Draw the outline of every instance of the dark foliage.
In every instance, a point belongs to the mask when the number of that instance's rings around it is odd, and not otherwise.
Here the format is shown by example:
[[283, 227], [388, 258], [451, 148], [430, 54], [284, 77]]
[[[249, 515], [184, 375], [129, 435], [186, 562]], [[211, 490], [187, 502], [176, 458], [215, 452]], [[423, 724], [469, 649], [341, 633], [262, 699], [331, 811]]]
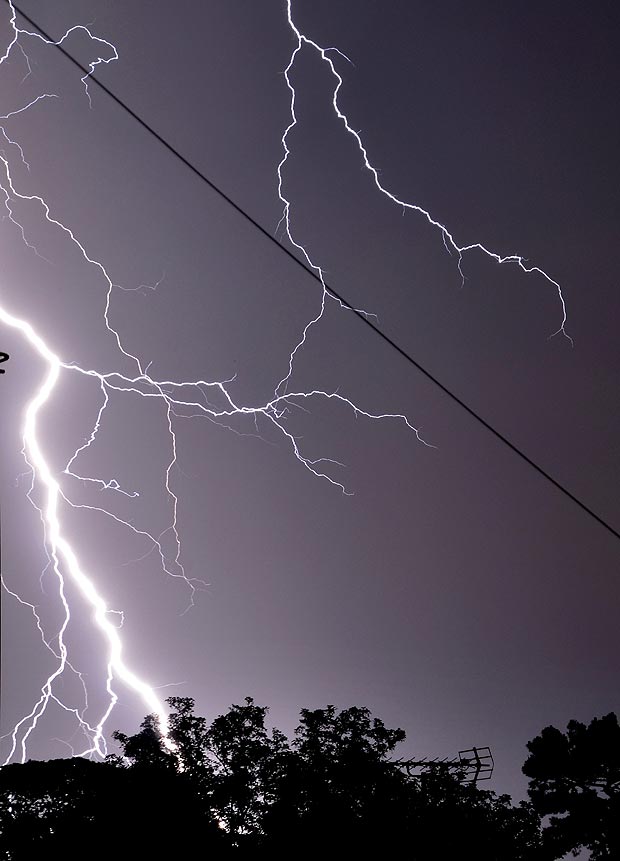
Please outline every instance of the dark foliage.
[[224, 848], [225, 838], [208, 811], [201, 807], [190, 788], [178, 779], [176, 772], [162, 772], [152, 768], [123, 768], [113, 763], [97, 763], [78, 758], [7, 765], [0, 770], [0, 857], [17, 861], [30, 861], [41, 858], [84, 859], [164, 858], [181, 849], [189, 851], [196, 839]]
[[529, 794], [534, 807], [541, 817], [549, 815], [549, 822], [543, 833], [543, 842], [548, 857], [557, 858], [569, 852], [578, 853], [581, 848], [589, 848], [592, 860], [620, 858], [620, 729], [616, 715], [611, 713], [603, 717], [593, 719], [588, 726], [576, 721], [569, 721], [566, 734], [551, 726], [547, 727], [527, 745], [531, 754], [523, 766], [523, 771], [530, 779]]
[[0, 835], [5, 859], [27, 859], [44, 856], [70, 858], [168, 858], [179, 851], [212, 858], [277, 857], [312, 853], [327, 858], [388, 856], [399, 852], [412, 861], [476, 857], [477, 861], [522, 861], [539, 858], [539, 819], [529, 805], [512, 806], [509, 798], [463, 784], [446, 768], [413, 778], [393, 762], [395, 748], [406, 737], [402, 730], [388, 728], [365, 708], [302, 710], [300, 724], [291, 743], [280, 731], [266, 728], [267, 710], [248, 698], [211, 722], [195, 715], [190, 698], [170, 698], [169, 736], [176, 746], [176, 755], [165, 749], [155, 719], [147, 716], [136, 735], [114, 734], [123, 753], [98, 764], [77, 759], [9, 766], [0, 771]]

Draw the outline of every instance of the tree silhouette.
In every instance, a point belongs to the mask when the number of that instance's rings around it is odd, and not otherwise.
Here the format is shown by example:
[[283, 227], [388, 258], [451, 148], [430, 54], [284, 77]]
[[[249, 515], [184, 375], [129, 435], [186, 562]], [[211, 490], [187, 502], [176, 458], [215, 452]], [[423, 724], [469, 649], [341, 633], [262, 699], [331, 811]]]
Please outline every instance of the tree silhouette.
[[[510, 798], [462, 784], [448, 768], [412, 778], [390, 758], [406, 734], [400, 729], [389, 729], [365, 708], [355, 707], [339, 711], [332, 705], [314, 711], [304, 709], [291, 745], [279, 730], [268, 731], [265, 722], [268, 710], [247, 697], [244, 705], [235, 705], [208, 726], [206, 720], [193, 714], [194, 702], [188, 698], [171, 698], [170, 737], [177, 746], [179, 776], [211, 811], [237, 853], [250, 852], [290, 853], [293, 847], [328, 856], [406, 851], [409, 859], [449, 858], [472, 854], [480, 861], [524, 861], [538, 857], [539, 819], [528, 805], [511, 806]], [[137, 736], [115, 735], [131, 768], [167, 769], [171, 759], [160, 743], [161, 761], [153, 746], [157, 733], [155, 721], [145, 721]]]
[[245, 705], [233, 705], [228, 713], [215, 719], [210, 727], [208, 738], [210, 748], [217, 762], [213, 796], [214, 803], [227, 827], [240, 841], [243, 835], [251, 835], [255, 837], [262, 832], [265, 815], [277, 797], [282, 770], [288, 761], [290, 750], [285, 736], [276, 729], [269, 734], [265, 727], [267, 708], [256, 706], [251, 698], [246, 698]]
[[560, 857], [569, 852], [577, 853], [581, 848], [590, 849], [592, 860], [620, 858], [620, 729], [616, 715], [611, 713], [603, 717], [593, 719], [588, 726], [575, 720], [569, 721], [566, 734], [550, 725], [527, 745], [530, 755], [523, 767], [523, 772], [530, 778], [529, 795], [536, 810], [542, 816], [550, 815], [549, 823], [543, 832], [543, 842], [551, 857]]
[[293, 839], [315, 850], [326, 850], [326, 840], [333, 851], [362, 845], [366, 850], [378, 840], [383, 846], [392, 839], [385, 828], [386, 821], [404, 821], [398, 814], [397, 805], [405, 810], [410, 795], [407, 775], [390, 763], [387, 757], [406, 736], [401, 729], [387, 729], [380, 719], [371, 719], [369, 709], [355, 707], [338, 712], [332, 704], [326, 708], [312, 711], [303, 709], [292, 747], [295, 755], [289, 756], [280, 773], [278, 796], [264, 818], [263, 844], [280, 848]]
[[1, 845], [4, 852], [11, 851], [6, 857], [20, 859], [38, 857], [38, 849], [60, 850], [68, 834], [73, 833], [78, 840], [93, 837], [93, 810], [105, 808], [110, 786], [114, 784], [115, 770], [109, 766], [102, 770], [98, 764], [79, 759], [44, 762], [30, 761], [23, 765], [13, 764], [0, 769], [0, 819], [2, 831]]
[[216, 850], [222, 859], [228, 842], [208, 809], [201, 806], [192, 790], [176, 771], [158, 768], [153, 762], [132, 767], [121, 767], [113, 761], [103, 763], [73, 758], [8, 765], [0, 769], [0, 857], [12, 861], [31, 861], [46, 856], [71, 861], [75, 859], [109, 859], [165, 858], [180, 850], [189, 852], [198, 839], [205, 848]]
[[0, 771], [0, 846], [9, 861], [56, 855], [63, 858], [166, 858], [195, 851], [219, 859], [316, 854], [327, 858], [403, 854], [412, 861], [474, 857], [479, 861], [533, 861], [538, 858], [540, 820], [530, 805], [513, 806], [509, 798], [463, 784], [447, 765], [413, 777], [394, 759], [396, 747], [406, 736], [402, 730], [389, 728], [364, 707], [339, 710], [334, 706], [303, 712], [291, 743], [280, 731], [266, 727], [267, 709], [248, 698], [209, 723], [195, 713], [192, 698], [170, 697], [169, 737], [176, 747], [173, 754], [165, 746], [155, 718], [147, 715], [136, 734], [114, 733], [122, 751], [102, 764], [76, 759], [8, 766]]

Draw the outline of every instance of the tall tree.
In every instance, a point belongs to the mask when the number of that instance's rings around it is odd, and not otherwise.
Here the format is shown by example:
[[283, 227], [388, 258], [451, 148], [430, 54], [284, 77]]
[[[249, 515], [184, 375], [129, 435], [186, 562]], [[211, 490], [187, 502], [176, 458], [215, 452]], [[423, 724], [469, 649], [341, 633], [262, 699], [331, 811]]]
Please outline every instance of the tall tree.
[[296, 730], [293, 745], [294, 755], [288, 758], [280, 773], [279, 790], [270, 809], [266, 812], [263, 842], [280, 847], [293, 838], [318, 851], [327, 849], [326, 840], [334, 851], [360, 844], [369, 850], [369, 841], [386, 844], [391, 838], [384, 825], [385, 821], [402, 822], [402, 809], [408, 805], [409, 789], [406, 775], [387, 760], [388, 756], [405, 737], [403, 730], [386, 728], [381, 720], [372, 718], [368, 709], [356, 707], [338, 711], [332, 704], [323, 709], [301, 711], [301, 722]]
[[557, 858], [569, 852], [577, 853], [583, 848], [590, 849], [592, 860], [620, 858], [620, 729], [616, 715], [611, 713], [603, 717], [594, 719], [587, 725], [574, 720], [569, 722], [565, 733], [552, 726], [547, 727], [527, 745], [530, 754], [523, 767], [523, 771], [530, 779], [528, 792], [534, 807], [541, 816], [549, 816], [549, 821], [543, 832], [544, 845], [552, 857]]

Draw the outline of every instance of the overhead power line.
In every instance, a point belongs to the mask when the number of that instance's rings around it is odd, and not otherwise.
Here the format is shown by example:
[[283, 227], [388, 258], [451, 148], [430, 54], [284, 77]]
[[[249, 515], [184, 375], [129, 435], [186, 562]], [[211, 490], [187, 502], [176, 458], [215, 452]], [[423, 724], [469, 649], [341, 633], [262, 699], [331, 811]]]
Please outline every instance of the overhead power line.
[[[29, 16], [14, 3], [13, 7], [17, 13], [51, 43], [72, 63], [78, 68], [100, 89], [173, 155], [266, 238], [275, 245], [309, 275], [322, 284], [320, 277], [315, 271], [283, 244], [182, 154], [117, 95], [97, 78], [90, 74], [90, 69], [83, 65]], [[326, 290], [362, 322], [381, 338], [454, 402], [532, 468], [616, 538], [620, 540], [620, 532], [616, 529], [527, 455], [458, 396], [449, 389], [421, 364], [331, 286], [325, 282]]]

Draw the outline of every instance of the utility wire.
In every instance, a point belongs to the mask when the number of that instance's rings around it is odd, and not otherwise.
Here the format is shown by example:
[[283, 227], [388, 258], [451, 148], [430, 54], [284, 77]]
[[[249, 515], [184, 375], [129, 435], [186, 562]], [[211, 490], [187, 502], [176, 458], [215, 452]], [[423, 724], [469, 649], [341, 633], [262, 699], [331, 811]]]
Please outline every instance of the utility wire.
[[[205, 183], [265, 237], [275, 245], [307, 273], [320, 283], [323, 283], [315, 271], [285, 246], [184, 156], [179, 151], [104, 84], [90, 73], [90, 69], [83, 65], [55, 40], [36, 22], [13, 3], [13, 7], [18, 14], [59, 50], [62, 54], [88, 77], [88, 81], [94, 83], [197, 177]], [[329, 285], [325, 284], [327, 291], [412, 365], [424, 376], [513, 452], [616, 538], [620, 540], [620, 532], [612, 526], [528, 456], [459, 397], [450, 390], [367, 317], [351, 305], [345, 298]]]

